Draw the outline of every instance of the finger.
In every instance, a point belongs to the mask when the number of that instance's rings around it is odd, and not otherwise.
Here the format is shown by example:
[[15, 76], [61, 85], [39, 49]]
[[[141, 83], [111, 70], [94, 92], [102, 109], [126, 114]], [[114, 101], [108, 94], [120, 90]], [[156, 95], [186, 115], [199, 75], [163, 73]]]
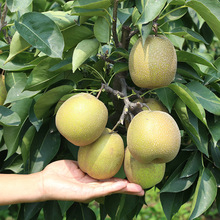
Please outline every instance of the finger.
[[121, 193], [130, 194], [139, 196], [143, 196], [145, 193], [141, 186], [137, 184], [133, 183], [128, 183], [126, 188], [122, 189]]
[[89, 191], [93, 194], [89, 195], [94, 198], [99, 197], [100, 197], [112, 194], [118, 192], [123, 191], [121, 190], [127, 187], [127, 181], [121, 180], [120, 180], [115, 182], [116, 181], [110, 182], [112, 181], [107, 182], [99, 183], [98, 182], [93, 184], [93, 186], [91, 186], [93, 189]]

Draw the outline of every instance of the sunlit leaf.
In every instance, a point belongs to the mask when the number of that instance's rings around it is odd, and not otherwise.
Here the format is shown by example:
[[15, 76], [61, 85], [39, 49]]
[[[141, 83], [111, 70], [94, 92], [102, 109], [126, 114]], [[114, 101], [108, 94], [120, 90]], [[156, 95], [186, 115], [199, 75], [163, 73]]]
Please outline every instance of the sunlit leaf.
[[111, 27], [110, 18], [108, 14], [106, 16], [102, 16], [98, 17], [94, 25], [94, 34], [97, 40], [102, 43], [108, 43], [110, 39], [110, 35], [111, 31], [110, 29]]
[[14, 36], [13, 34], [12, 40], [10, 44], [10, 50], [9, 55], [5, 62], [6, 63], [10, 61], [12, 59], [18, 54], [24, 51], [30, 47], [31, 46], [28, 42], [24, 40], [18, 32], [15, 32]]
[[173, 83], [169, 85], [169, 89], [170, 87], [180, 98], [188, 107], [206, 126], [207, 124], [205, 116], [205, 112], [203, 107], [201, 104], [191, 91], [184, 85], [180, 83]]
[[193, 201], [191, 214], [189, 219], [191, 220], [194, 219], [199, 216], [207, 210], [212, 204], [217, 194], [217, 186], [216, 181], [213, 175], [208, 168], [204, 168], [202, 171], [198, 180], [196, 189], [193, 197]]
[[210, 90], [205, 86], [200, 83], [196, 81], [192, 81], [186, 85], [194, 95], [199, 101], [204, 108], [208, 111], [216, 115], [220, 115], [220, 98], [218, 97]]
[[149, 22], [154, 20], [160, 13], [166, 3], [166, 0], [159, 0], [161, 1], [155, 0], [146, 0], [141, 2], [143, 2], [143, 11], [142, 11], [140, 19], [138, 20], [138, 24], [145, 24]]
[[58, 58], [62, 58], [63, 51], [64, 47], [64, 42], [63, 37], [59, 29], [53, 20], [52, 20], [48, 17], [47, 16], [37, 12], [31, 12], [25, 14], [21, 17], [20, 22], [15, 22], [15, 26], [20, 35], [30, 44], [44, 53], [51, 57]]
[[96, 54], [98, 50], [99, 44], [99, 42], [95, 39], [88, 39], [81, 41], [76, 47], [74, 50], [72, 60], [72, 69], [73, 73], [75, 72], [77, 68], [78, 68], [91, 56]]
[[28, 112], [31, 104], [31, 100], [29, 99], [24, 99], [14, 103], [11, 108], [12, 111], [16, 112], [19, 116], [21, 120], [19, 126], [7, 127], [9, 126], [4, 126], [4, 131], [3, 135], [4, 137], [5, 143], [8, 149], [7, 158], [8, 158], [14, 153], [15, 153], [18, 147], [19, 142], [20, 138], [20, 135], [22, 131], [23, 126], [28, 117]]
[[7, 5], [9, 9], [11, 12], [15, 12], [27, 7], [28, 6], [32, 3], [33, 0], [21, 0], [23, 1], [17, 0], [6, 0]]
[[73, 88], [72, 86], [68, 85], [62, 85], [64, 86], [59, 86], [48, 91], [39, 97], [39, 98], [34, 106], [34, 111], [38, 119], [40, 119], [44, 117], [48, 113], [52, 106], [56, 104], [64, 95], [69, 93]]
[[213, 1], [207, 0], [187, 0], [186, 3], [186, 5], [192, 8], [201, 15], [201, 16], [207, 23], [219, 39], [220, 39], [220, 28], [219, 30], [220, 22], [220, 16], [219, 12], [220, 8], [220, 2], [217, 0], [211, 0]]
[[18, 126], [20, 124], [21, 120], [18, 114], [12, 110], [4, 106], [0, 106], [0, 125], [11, 126]]

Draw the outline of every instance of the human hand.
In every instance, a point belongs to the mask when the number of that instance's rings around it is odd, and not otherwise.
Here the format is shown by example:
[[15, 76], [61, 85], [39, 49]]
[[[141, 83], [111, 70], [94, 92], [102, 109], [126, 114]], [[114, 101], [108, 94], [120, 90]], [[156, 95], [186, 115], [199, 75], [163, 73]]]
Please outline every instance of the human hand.
[[140, 196], [144, 196], [144, 190], [138, 185], [133, 183], [129, 183], [126, 179], [113, 178], [105, 180], [97, 180], [89, 176], [80, 170], [76, 161], [68, 160], [60, 160], [50, 164], [41, 172], [42, 176], [42, 188], [44, 197], [43, 200], [70, 200], [80, 202], [85, 202], [96, 198], [101, 197], [115, 193], [123, 193], [136, 195]]

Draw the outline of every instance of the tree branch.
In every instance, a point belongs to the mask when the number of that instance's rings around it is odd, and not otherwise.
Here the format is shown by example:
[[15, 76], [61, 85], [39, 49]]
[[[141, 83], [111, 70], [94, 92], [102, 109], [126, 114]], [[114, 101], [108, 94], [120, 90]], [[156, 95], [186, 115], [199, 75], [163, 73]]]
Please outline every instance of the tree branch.
[[120, 45], [118, 38], [117, 31], [117, 12], [118, 4], [118, 0], [114, 0], [113, 13], [113, 22], [112, 29], [113, 37], [115, 44], [117, 48], [121, 46]]
[[[0, 11], [1, 22], [0, 23], [0, 31], [2, 31], [4, 35], [7, 42], [8, 43], [10, 43], [11, 40], [10, 37], [7, 36], [7, 34], [6, 30], [2, 29], [7, 25], [7, 22], [5, 20], [7, 15], [8, 9], [6, 2], [4, 6], [2, 13], [0, 9]], [[2, 4], [0, 4], [0, 8], [1, 8]]]

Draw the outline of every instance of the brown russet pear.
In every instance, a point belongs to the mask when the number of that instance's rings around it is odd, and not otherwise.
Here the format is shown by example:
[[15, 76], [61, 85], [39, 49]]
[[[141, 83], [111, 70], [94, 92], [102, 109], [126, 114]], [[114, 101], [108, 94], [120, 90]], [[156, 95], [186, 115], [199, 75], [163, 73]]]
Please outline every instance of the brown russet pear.
[[80, 147], [78, 153], [78, 162], [80, 169], [86, 173], [90, 176], [96, 179], [107, 179], [113, 177], [119, 170], [123, 163], [124, 155], [124, 144], [122, 139], [120, 135], [114, 132], [112, 134], [110, 130], [106, 128], [101, 136], [94, 142], [86, 146]]
[[131, 78], [135, 85], [142, 88], [146, 88], [150, 89], [162, 87], [169, 85], [175, 77], [177, 66], [177, 58], [175, 49], [173, 45], [166, 36], [159, 35], [155, 36], [153, 35], [149, 35], [145, 42], [143, 46], [142, 42], [142, 38], [138, 39], [132, 48], [129, 57], [129, 69]]
[[5, 84], [5, 76], [2, 74], [0, 74], [0, 105], [3, 105], [7, 95], [7, 92]]
[[57, 112], [56, 117], [56, 125], [59, 132], [69, 141], [75, 145], [80, 146], [84, 146], [89, 144], [93, 142], [101, 135], [104, 130], [107, 123], [108, 117], [108, 111], [106, 107], [103, 102], [102, 102], [94, 96], [90, 94], [86, 93], [80, 93], [73, 96], [66, 100], [60, 107]]
[[128, 128], [127, 135], [127, 144], [130, 152], [134, 158], [140, 162], [145, 163], [166, 163], [174, 159], [179, 152], [181, 139], [180, 131], [176, 122], [171, 115], [165, 112], [159, 111], [150, 111], [144, 110], [136, 115], [132, 120]]
[[163, 178], [164, 177], [166, 164], [164, 163], [141, 163], [134, 158], [127, 147], [125, 151], [124, 168], [125, 173], [127, 178], [129, 182], [139, 184], [143, 189], [147, 189], [152, 187], [159, 183]]

